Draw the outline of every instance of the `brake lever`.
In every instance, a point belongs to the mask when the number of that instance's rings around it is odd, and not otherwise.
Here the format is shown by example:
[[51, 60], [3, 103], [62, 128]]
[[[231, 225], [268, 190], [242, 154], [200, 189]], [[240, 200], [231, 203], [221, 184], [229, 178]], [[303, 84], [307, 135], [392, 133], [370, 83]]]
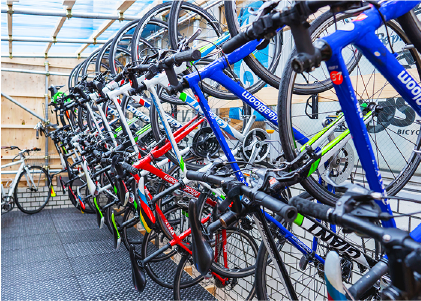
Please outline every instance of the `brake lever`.
[[281, 1], [279, 0], [274, 0], [266, 2], [256, 11], [251, 11], [249, 7], [249, 13], [256, 16], [257, 19], [261, 17], [263, 15], [265, 15], [270, 12], [278, 6], [279, 6]]

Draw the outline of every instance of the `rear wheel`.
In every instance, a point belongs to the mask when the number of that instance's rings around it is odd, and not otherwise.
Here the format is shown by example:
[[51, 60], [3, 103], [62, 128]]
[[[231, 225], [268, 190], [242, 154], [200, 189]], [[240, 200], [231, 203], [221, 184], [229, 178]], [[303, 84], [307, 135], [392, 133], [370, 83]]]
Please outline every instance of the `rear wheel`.
[[[23, 212], [28, 214], [32, 214], [40, 212], [47, 204], [51, 196], [51, 185], [48, 173], [45, 169], [39, 166], [27, 166], [20, 175], [14, 191], [14, 197], [17, 207]], [[17, 197], [19, 192], [25, 193], [25, 197], [19, 198]], [[19, 184], [21, 184], [22, 188], [19, 188]]]

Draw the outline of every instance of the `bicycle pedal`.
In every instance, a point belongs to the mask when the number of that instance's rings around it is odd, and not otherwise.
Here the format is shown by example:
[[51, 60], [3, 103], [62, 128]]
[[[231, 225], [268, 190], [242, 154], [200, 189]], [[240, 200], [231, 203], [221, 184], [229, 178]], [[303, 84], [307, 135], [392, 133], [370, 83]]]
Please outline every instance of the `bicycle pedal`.
[[213, 277], [211, 271], [210, 271], [204, 275], [204, 279], [206, 279], [207, 280], [212, 278]]
[[301, 270], [305, 270], [309, 262], [309, 261], [308, 257], [304, 255], [304, 256], [301, 257], [299, 264], [299, 266]]

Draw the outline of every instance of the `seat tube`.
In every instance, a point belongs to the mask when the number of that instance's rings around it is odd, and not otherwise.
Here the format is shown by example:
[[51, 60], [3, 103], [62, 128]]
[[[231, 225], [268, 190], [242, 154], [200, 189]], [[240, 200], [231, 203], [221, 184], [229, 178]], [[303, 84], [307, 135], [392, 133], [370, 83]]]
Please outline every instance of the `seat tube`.
[[227, 143], [221, 130], [214, 117], [213, 113], [210, 108], [205, 97], [204, 96], [197, 83], [190, 82], [190, 87], [193, 91], [198, 102], [202, 110], [202, 111], [205, 116], [217, 139], [229, 162], [233, 162], [231, 166], [235, 173], [237, 179], [243, 183], [247, 185], [244, 177]]
[[[366, 174], [367, 182], [369, 183], [370, 189], [376, 192], [382, 193], [382, 195], [386, 195], [386, 193], [383, 182], [373, 150], [371, 145], [369, 136], [364, 122], [362, 113], [345, 63], [341, 54], [341, 49], [337, 49], [333, 54], [330, 60], [326, 62], [327, 67], [348, 126], [351, 134], [362, 166]], [[389, 203], [386, 200], [377, 202], [383, 212], [392, 213]], [[394, 219], [387, 221], [382, 221], [383, 227], [397, 227]]]

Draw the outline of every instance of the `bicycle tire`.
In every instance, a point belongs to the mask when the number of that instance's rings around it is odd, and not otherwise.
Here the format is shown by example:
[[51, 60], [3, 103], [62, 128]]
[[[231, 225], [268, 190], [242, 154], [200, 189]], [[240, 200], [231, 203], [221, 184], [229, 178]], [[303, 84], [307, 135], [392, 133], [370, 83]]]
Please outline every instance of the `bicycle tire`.
[[[198, 284], [203, 280], [208, 281], [215, 287], [214, 290], [207, 291], [212, 297], [220, 300], [233, 299], [239, 295], [246, 300], [252, 300], [255, 295], [254, 274], [254, 268], [251, 274], [249, 272], [246, 276], [238, 277], [240, 276], [234, 277], [225, 270], [224, 273], [219, 273], [223, 270], [216, 269], [215, 263], [211, 267], [211, 271], [224, 278], [229, 278], [227, 282], [231, 282], [231, 287], [227, 283], [228, 289], [224, 291], [225, 286], [216, 278], [212, 274], [206, 275], [210, 278], [206, 279], [196, 271], [192, 263], [191, 256], [188, 254], [183, 256], [178, 265], [174, 279], [174, 289], [173, 287], [174, 300], [190, 300], [191, 294], [188, 289], [196, 289], [191, 287]], [[230, 231], [244, 235], [245, 231], [237, 232], [240, 230], [232, 227]], [[254, 239], [248, 235], [241, 238], [246, 239], [255, 244]], [[191, 266], [188, 270], [184, 267], [187, 262], [189, 262]], [[187, 275], [186, 270], [190, 271]], [[201, 284], [202, 288], [205, 285]], [[204, 300], [203, 296], [200, 297]], [[247, 277], [247, 280], [243, 279]], [[239, 289], [242, 292], [238, 292]]]
[[[27, 168], [22, 171], [17, 181], [14, 191], [14, 200], [17, 206], [23, 213], [30, 214], [34, 214], [40, 212], [47, 204], [51, 196], [51, 184], [49, 175], [47, 171], [43, 167], [39, 166], [27, 166]], [[35, 204], [32, 200], [29, 205], [32, 205], [29, 207], [25, 207], [29, 202], [19, 201], [18, 194], [18, 189], [19, 183], [25, 174], [27, 181], [31, 181], [27, 175], [27, 172], [35, 171], [36, 169], [40, 175], [43, 174], [46, 178], [42, 181], [46, 181], [45, 185], [48, 189], [47, 197], [42, 201], [40, 202], [41, 196], [28, 196], [24, 199], [35, 199]], [[30, 193], [34, 191], [38, 194], [38, 188], [32, 188], [32, 185], [30, 188], [26, 188], [27, 191], [24, 193]], [[37, 180], [31, 175], [35, 185], [37, 185]], [[41, 175], [38, 182], [38, 185], [41, 180]], [[28, 209], [31, 207], [35, 207], [32, 209]]]
[[[140, 19], [132, 21], [121, 28], [116, 35], [109, 46], [108, 59], [109, 66], [110, 72], [113, 76], [117, 74], [116, 58], [117, 50], [119, 49], [125, 52], [132, 61], [134, 61], [132, 58], [133, 48], [137, 49], [137, 47], [130, 46], [130, 50], [124, 49], [118, 46], [119, 42], [124, 39], [128, 39], [131, 41], [128, 43], [132, 43], [134, 34], [135, 33], [131, 34], [131, 39], [127, 33], [134, 28], [136, 33], [137, 26], [139, 22], [142, 22], [148, 14], [156, 8], [156, 7], [150, 11]], [[154, 48], [148, 42], [142, 39], [142, 41], [146, 42], [147, 47]], [[102, 52], [105, 53], [106, 49]]]
[[[409, 12], [398, 18], [397, 19], [398, 22], [401, 26], [406, 35], [418, 51], [421, 53], [421, 23], [416, 14], [415, 13], [415, 8]], [[419, 5], [418, 8], [419, 10]]]
[[[169, 30], [168, 30], [171, 48], [176, 51], [179, 40], [178, 33], [178, 21], [180, 14], [181, 10], [190, 11], [198, 15], [199, 15], [199, 20], [205, 20], [206, 24], [210, 24], [209, 25], [215, 33], [218, 38], [224, 33], [217, 19], [205, 10], [198, 6], [188, 2], [178, 1], [173, 1], [171, 7], [169, 21]], [[217, 98], [229, 100], [238, 99], [237, 96], [230, 92], [225, 92], [225, 87], [221, 90], [214, 87], [213, 86], [203, 81], [201, 86], [203, 90], [203, 92]], [[267, 84], [262, 80], [258, 80], [257, 82], [252, 84], [251, 86], [247, 87], [247, 91], [252, 94], [256, 93], [263, 88]], [[187, 70], [186, 73], [192, 72], [193, 70]], [[199, 64], [204, 62], [202, 60]], [[227, 74], [228, 76], [231, 74]]]
[[[274, 55], [275, 59], [273, 60], [268, 68], [264, 67], [252, 53], [243, 59], [244, 61], [253, 72], [260, 77], [263, 82], [268, 84], [277, 89], [279, 88], [280, 78], [275, 75], [275, 72], [281, 55], [283, 42], [283, 34], [281, 30], [275, 37], [274, 45], [276, 46], [276, 50], [274, 51]], [[224, 1], [225, 13], [228, 28], [231, 36], [233, 37], [237, 35], [240, 31], [240, 24], [238, 23], [236, 1], [230, 1]]]

